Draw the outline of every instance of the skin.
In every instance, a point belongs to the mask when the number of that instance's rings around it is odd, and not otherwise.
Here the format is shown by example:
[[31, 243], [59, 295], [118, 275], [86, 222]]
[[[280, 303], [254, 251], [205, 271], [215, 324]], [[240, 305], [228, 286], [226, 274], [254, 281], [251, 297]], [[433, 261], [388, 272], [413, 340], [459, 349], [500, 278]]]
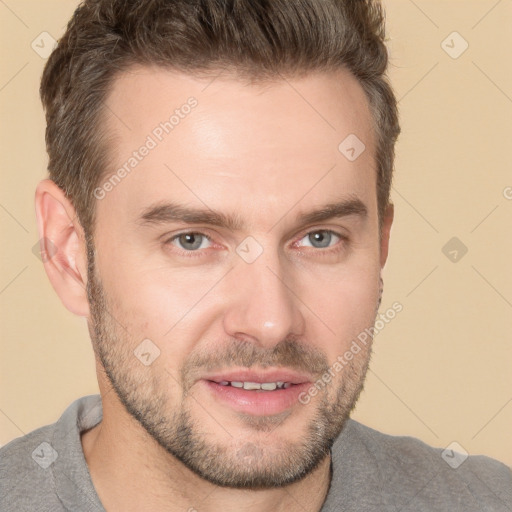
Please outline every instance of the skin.
[[[53, 241], [59, 252], [44, 263], [50, 281], [67, 309], [87, 319], [95, 353], [99, 386], [103, 404], [103, 422], [81, 435], [84, 454], [98, 495], [107, 510], [202, 510], [249, 511], [320, 510], [330, 483], [330, 445], [340, 431], [361, 390], [370, 356], [368, 345], [306, 405], [296, 403], [281, 415], [244, 415], [217, 401], [201, 379], [209, 369], [272, 368], [309, 369], [313, 381], [320, 377], [360, 332], [374, 324], [379, 295], [379, 276], [387, 258], [393, 207], [389, 205], [379, 234], [376, 191], [375, 142], [370, 111], [364, 92], [354, 77], [343, 70], [261, 85], [246, 85], [230, 77], [202, 80], [168, 70], [139, 66], [117, 77], [106, 103], [113, 114], [105, 122], [118, 141], [111, 147], [112, 165], [108, 179], [146, 139], [153, 129], [193, 95], [199, 104], [112, 190], [96, 203], [97, 221], [89, 257], [95, 256], [88, 273], [86, 240], [71, 203], [51, 180], [43, 180], [36, 190], [36, 210], [40, 235]], [[148, 206], [165, 201], [237, 215], [244, 225], [238, 230], [204, 224], [177, 222], [142, 224], [137, 219]], [[358, 198], [367, 208], [367, 216], [351, 215], [306, 224], [298, 222], [299, 215], [346, 198]], [[337, 148], [351, 132], [364, 142], [366, 150], [352, 163]], [[161, 354], [146, 367], [133, 354], [143, 339], [151, 339]], [[250, 235], [264, 251], [253, 263], [246, 263], [235, 250]], [[196, 232], [208, 235], [195, 251], [172, 236]], [[316, 247], [309, 234], [321, 232], [329, 247]], [[304, 441], [314, 427], [322, 433], [316, 446]], [[187, 442], [181, 443], [175, 425], [189, 426]], [[317, 459], [313, 468], [305, 464], [305, 454]], [[329, 239], [328, 230], [340, 234]], [[269, 485], [281, 477], [280, 486]]]

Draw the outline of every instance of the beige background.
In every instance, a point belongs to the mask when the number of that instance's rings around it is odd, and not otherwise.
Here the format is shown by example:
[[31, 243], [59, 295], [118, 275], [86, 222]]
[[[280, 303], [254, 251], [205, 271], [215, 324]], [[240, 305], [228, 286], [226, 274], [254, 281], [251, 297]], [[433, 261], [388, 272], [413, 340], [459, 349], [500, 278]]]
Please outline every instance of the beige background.
[[[404, 310], [376, 337], [375, 352], [365, 390], [353, 417], [384, 432], [417, 436], [432, 445], [445, 447], [455, 440], [470, 454], [486, 454], [512, 465], [512, 268], [512, 169], [510, 152], [512, 129], [512, 0], [482, 0], [478, 1], [386, 0], [391, 65], [390, 76], [400, 103], [402, 133], [397, 149], [396, 174], [392, 196], [396, 210], [389, 261], [385, 271], [385, 289], [381, 312], [399, 300]], [[72, 315], [61, 305], [32, 249], [38, 240], [33, 203], [35, 185], [45, 176], [44, 119], [38, 96], [39, 78], [45, 61], [30, 45], [44, 31], [58, 39], [77, 2], [63, 1], [7, 0], [0, 3], [2, 65], [0, 78], [1, 126], [1, 167], [0, 220], [2, 232], [0, 286], [1, 338], [0, 373], [0, 444], [56, 420], [74, 398], [97, 392], [92, 353], [85, 320]], [[454, 263], [441, 250], [453, 236], [468, 247], [468, 253]], [[450, 57], [463, 48], [464, 41], [455, 34], [442, 43], [455, 30], [470, 46], [457, 58]]]

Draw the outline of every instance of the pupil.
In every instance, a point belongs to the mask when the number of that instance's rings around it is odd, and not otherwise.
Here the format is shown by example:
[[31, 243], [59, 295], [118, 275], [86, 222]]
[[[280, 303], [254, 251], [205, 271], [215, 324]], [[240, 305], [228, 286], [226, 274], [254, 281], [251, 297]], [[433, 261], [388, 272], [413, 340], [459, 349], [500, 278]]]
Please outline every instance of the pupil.
[[318, 247], [323, 247], [321, 248], [327, 247], [329, 246], [331, 235], [328, 233], [324, 231], [319, 231], [321, 232], [312, 233], [314, 234], [310, 235], [310, 240], [313, 246]]
[[188, 249], [196, 249], [200, 247], [201, 243], [201, 238], [195, 234], [183, 234], [180, 238], [181, 245]]

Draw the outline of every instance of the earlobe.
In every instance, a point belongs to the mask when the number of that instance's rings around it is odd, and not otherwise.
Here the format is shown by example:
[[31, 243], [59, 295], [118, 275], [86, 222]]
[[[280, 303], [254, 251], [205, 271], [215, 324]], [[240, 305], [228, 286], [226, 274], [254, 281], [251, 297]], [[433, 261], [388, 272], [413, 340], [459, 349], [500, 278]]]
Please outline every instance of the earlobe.
[[380, 264], [381, 268], [383, 268], [387, 260], [389, 249], [389, 244], [390, 232], [394, 216], [394, 205], [390, 203], [386, 208], [382, 224], [381, 234], [380, 249]]
[[51, 283], [56, 292], [67, 309], [76, 315], [89, 317], [89, 310], [86, 291], [87, 273], [87, 265], [86, 250], [83, 230], [76, 216], [75, 210], [62, 189], [49, 179], [45, 179], [38, 184], [35, 195], [35, 204], [37, 223], [40, 240], [41, 259]]

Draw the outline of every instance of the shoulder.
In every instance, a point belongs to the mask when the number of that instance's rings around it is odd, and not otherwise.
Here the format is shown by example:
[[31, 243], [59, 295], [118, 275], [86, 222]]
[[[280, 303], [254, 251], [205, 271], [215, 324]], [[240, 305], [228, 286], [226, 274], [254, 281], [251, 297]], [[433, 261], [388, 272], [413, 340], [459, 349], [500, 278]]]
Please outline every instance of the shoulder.
[[[52, 473], [47, 470], [58, 456], [51, 444], [55, 423], [40, 428], [22, 437], [16, 438], [0, 449], [0, 474], [2, 482], [0, 496], [0, 511], [10, 511], [33, 510], [33, 489], [40, 489], [41, 494], [46, 494], [53, 488]], [[58, 501], [54, 510], [60, 510]]]
[[468, 455], [460, 445], [446, 448], [433, 447], [416, 438], [408, 436], [394, 436], [380, 432], [353, 420], [350, 420], [348, 427], [371, 452], [379, 462], [394, 462], [398, 468], [406, 468], [412, 465], [426, 469], [433, 466], [456, 470], [461, 473], [471, 470], [475, 471], [482, 476], [490, 472], [496, 477], [511, 485], [512, 471], [504, 464], [487, 456], [477, 455]]
[[431, 447], [420, 440], [412, 437], [387, 435], [350, 419], [344, 430], [333, 446], [333, 467], [346, 468], [346, 462], [350, 460], [350, 465], [359, 475], [360, 483], [371, 481], [375, 491], [373, 500], [378, 501], [381, 506], [401, 507], [405, 510], [430, 510], [498, 511], [512, 510], [512, 472], [505, 464], [485, 456], [467, 455], [461, 446], [459, 451], [453, 446], [442, 448]]
[[65, 488], [76, 474], [82, 482], [87, 476], [87, 470], [80, 443], [80, 432], [101, 420], [101, 402], [98, 394], [79, 398], [67, 408], [57, 422], [37, 429], [8, 443], [0, 449], [0, 511], [5, 512], [17, 512], [38, 510], [56, 512], [65, 509], [62, 500], [65, 495]]

